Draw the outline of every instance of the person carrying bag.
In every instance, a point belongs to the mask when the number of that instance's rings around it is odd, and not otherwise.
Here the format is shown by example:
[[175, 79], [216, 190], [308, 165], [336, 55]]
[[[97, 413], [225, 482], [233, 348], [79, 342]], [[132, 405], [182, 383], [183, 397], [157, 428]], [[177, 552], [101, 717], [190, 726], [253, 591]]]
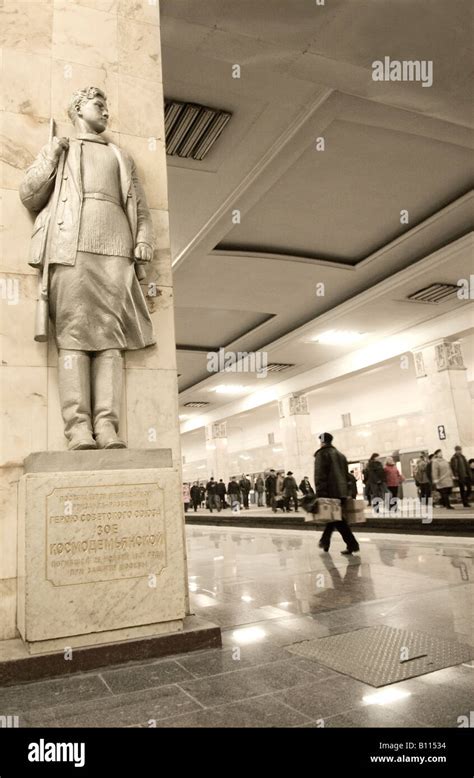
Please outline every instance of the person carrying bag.
[[[331, 517], [327, 522], [322, 536], [318, 546], [328, 553], [333, 530], [339, 531], [347, 546], [346, 550], [342, 551], [342, 555], [349, 555], [359, 551], [359, 545], [346, 520], [346, 507], [347, 501], [351, 496], [347, 458], [332, 445], [333, 436], [326, 432], [318, 436], [321, 443], [320, 447], [315, 453], [315, 475], [314, 479], [316, 490], [316, 505], [319, 513], [325, 503], [330, 500]], [[340, 502], [339, 516], [336, 507], [335, 500]]]

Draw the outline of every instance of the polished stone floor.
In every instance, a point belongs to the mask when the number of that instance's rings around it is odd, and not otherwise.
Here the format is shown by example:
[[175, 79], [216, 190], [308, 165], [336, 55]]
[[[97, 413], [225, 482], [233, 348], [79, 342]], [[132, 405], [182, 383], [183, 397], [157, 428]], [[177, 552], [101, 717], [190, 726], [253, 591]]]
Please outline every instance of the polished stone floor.
[[361, 554], [348, 558], [339, 555], [344, 545], [335, 535], [329, 555], [317, 549], [318, 533], [260, 529], [239, 529], [196, 526], [187, 528], [190, 584], [193, 610], [222, 627], [223, 647], [161, 660], [125, 665], [80, 675], [0, 689], [0, 714], [20, 716], [20, 726], [172, 727], [459, 727], [474, 710], [474, 660], [378, 689], [291, 653], [288, 648], [298, 641], [352, 631], [361, 627], [381, 624], [418, 630], [474, 647], [474, 539], [364, 533], [360, 538]]

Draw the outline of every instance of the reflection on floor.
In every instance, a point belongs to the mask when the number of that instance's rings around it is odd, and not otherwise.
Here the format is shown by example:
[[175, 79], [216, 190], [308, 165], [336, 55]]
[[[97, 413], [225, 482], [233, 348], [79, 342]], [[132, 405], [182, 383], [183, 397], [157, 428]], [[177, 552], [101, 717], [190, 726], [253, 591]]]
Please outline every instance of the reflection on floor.
[[[248, 509], [241, 507], [237, 513], [229, 507], [218, 512], [215, 507], [212, 511], [202, 506], [195, 511], [191, 507], [186, 513], [186, 518], [193, 518], [214, 516], [215, 517], [219, 516], [227, 518], [234, 518], [237, 523], [240, 518], [245, 518], [248, 516], [271, 516], [284, 517], [289, 514], [280, 508], [274, 513], [271, 508], [265, 506], [259, 507], [254, 504], [250, 504]], [[453, 510], [448, 510], [441, 506], [437, 505], [433, 506], [433, 518], [453, 519], [466, 518], [474, 518], [474, 505], [466, 507], [457, 503], [453, 506]], [[367, 503], [365, 514], [367, 518], [377, 518], [372, 509]], [[301, 506], [296, 514], [304, 518], [306, 515]], [[294, 516], [296, 512], [291, 508], [289, 515]]]
[[187, 528], [190, 584], [193, 610], [222, 626], [224, 648], [53, 680], [0, 689], [0, 712], [20, 716], [20, 726], [267, 727], [467, 727], [474, 707], [474, 661], [383, 687], [375, 688], [288, 652], [287, 648], [298, 641], [346, 632], [362, 627], [380, 624], [417, 630], [474, 646], [474, 539], [372, 534], [360, 536], [361, 554], [346, 559], [339, 554], [343, 547], [340, 537], [334, 537], [330, 555], [317, 549], [318, 534], [301, 531], [224, 528], [197, 526]]

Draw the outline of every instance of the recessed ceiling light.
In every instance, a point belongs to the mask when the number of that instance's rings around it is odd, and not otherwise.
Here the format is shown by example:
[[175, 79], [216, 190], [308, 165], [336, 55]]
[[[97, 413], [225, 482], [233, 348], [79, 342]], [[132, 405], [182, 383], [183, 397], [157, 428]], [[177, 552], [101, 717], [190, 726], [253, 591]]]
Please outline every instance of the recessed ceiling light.
[[344, 345], [354, 343], [358, 341], [363, 337], [363, 333], [347, 330], [330, 330], [312, 338], [312, 342], [316, 342], [325, 345]]

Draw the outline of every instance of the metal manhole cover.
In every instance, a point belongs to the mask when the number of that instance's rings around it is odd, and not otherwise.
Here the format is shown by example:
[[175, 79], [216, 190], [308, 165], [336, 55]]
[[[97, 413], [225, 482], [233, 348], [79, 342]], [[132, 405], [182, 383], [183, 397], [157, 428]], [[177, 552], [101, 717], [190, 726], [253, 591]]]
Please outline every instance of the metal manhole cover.
[[426, 633], [398, 629], [384, 625], [379, 625], [326, 637], [304, 641], [295, 645], [286, 647], [288, 651], [311, 660], [315, 660], [336, 671], [347, 675], [375, 687], [383, 686], [469, 661], [474, 657], [474, 649], [469, 645], [441, 639]]

